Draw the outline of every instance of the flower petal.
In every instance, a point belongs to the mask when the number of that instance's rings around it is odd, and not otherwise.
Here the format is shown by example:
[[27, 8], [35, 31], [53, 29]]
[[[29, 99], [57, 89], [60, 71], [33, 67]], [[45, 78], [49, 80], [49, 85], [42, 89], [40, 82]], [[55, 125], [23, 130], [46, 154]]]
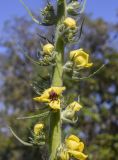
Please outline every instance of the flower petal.
[[77, 102], [75, 101], [73, 102], [67, 106], [67, 109], [70, 109], [76, 112], [77, 111], [78, 111], [83, 107]]
[[73, 18], [69, 17], [67, 17], [64, 21], [64, 23], [67, 27], [72, 28], [76, 28], [76, 22]]
[[50, 101], [49, 98], [49, 93], [47, 88], [42, 94], [41, 96], [34, 98], [32, 98], [36, 101], [41, 102], [49, 102]]
[[78, 152], [79, 150], [79, 152], [83, 152], [84, 148], [84, 143], [83, 142], [79, 142]]
[[66, 147], [70, 150], [78, 150], [79, 146], [79, 143], [75, 141], [66, 139], [65, 141], [66, 143]]
[[36, 97], [32, 99], [38, 102], [50, 102], [50, 100], [45, 98], [46, 97], [40, 96], [41, 97]]
[[71, 135], [66, 139], [75, 141], [79, 143], [80, 141], [80, 140], [77, 136], [73, 135]]
[[68, 151], [71, 155], [72, 156], [77, 159], [81, 160], [85, 160], [88, 156], [81, 152], [70, 150]]
[[50, 91], [52, 90], [58, 95], [59, 95], [67, 88], [63, 87], [52, 87], [51, 86]]
[[43, 51], [44, 55], [47, 54], [47, 55], [51, 55], [54, 49], [54, 46], [52, 44], [48, 43], [47, 44], [43, 46]]
[[61, 151], [59, 156], [61, 160], [69, 160], [69, 153], [65, 151], [62, 151], [62, 153]]
[[49, 105], [52, 109], [56, 110], [60, 109], [60, 100], [56, 100], [54, 101], [50, 101]]
[[86, 64], [86, 67], [90, 67], [94, 64], [93, 63], [90, 63]]

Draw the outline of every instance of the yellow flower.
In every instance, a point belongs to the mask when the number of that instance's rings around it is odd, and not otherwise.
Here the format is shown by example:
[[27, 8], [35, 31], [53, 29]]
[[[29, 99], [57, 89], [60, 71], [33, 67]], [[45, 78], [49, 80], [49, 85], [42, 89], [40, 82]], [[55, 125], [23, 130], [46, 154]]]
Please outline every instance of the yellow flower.
[[80, 141], [80, 139], [74, 135], [70, 135], [67, 139], [66, 137], [65, 144], [68, 150], [68, 153], [75, 158], [80, 159], [78, 160], [83, 160], [87, 158], [87, 154], [86, 156], [84, 153], [82, 153], [84, 149], [84, 143]]
[[68, 153], [70, 153], [70, 155], [79, 160], [85, 160], [88, 156], [81, 152], [73, 150], [69, 150]]
[[34, 129], [34, 133], [35, 135], [39, 135], [39, 134], [44, 127], [44, 124], [40, 123], [36, 123], [38, 124], [35, 124]]
[[71, 28], [71, 29], [75, 29], [76, 27], [76, 22], [73, 18], [69, 17], [67, 17], [64, 21], [65, 26]]
[[39, 102], [43, 102], [48, 103], [51, 108], [55, 110], [60, 109], [60, 99], [59, 98], [62, 93], [65, 89], [65, 87], [52, 87], [50, 88], [45, 90], [41, 96], [39, 97], [34, 98], [34, 100], [35, 100]]
[[82, 48], [80, 49], [71, 51], [70, 54], [70, 60], [74, 62], [72, 63], [74, 63], [76, 67], [90, 67], [94, 64], [92, 63], [87, 62], [89, 61], [89, 56]]
[[51, 44], [49, 43], [43, 46], [43, 51], [44, 55], [51, 55], [54, 49], [54, 46]]
[[78, 102], [75, 101], [73, 102], [67, 106], [67, 110], [71, 110], [75, 112], [80, 110], [82, 107]]

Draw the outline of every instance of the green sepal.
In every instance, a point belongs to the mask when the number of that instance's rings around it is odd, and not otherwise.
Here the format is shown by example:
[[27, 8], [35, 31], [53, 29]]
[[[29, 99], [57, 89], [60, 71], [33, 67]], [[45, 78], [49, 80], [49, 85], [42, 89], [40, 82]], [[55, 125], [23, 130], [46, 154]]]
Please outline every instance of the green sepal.
[[61, 117], [62, 122], [66, 123], [75, 124], [78, 120], [77, 114], [73, 111], [71, 110], [64, 110], [63, 112], [62, 110]]
[[35, 146], [41, 146], [46, 144], [45, 141], [46, 138], [45, 137], [44, 133], [42, 132], [38, 135], [36, 135], [32, 132], [31, 132], [33, 137], [29, 137], [30, 143], [34, 145]]
[[63, 71], [68, 72], [72, 71], [73, 67], [73, 63], [71, 61], [67, 61], [63, 67]]
[[[29, 56], [27, 52], [23, 51], [25, 52], [23, 52], [24, 54], [27, 58], [28, 59], [34, 64], [36, 65], [43, 66], [47, 66], [51, 65], [54, 66], [55, 64], [54, 57], [55, 59], [55, 51], [53, 55], [52, 53], [52, 56], [42, 56], [44, 57], [38, 60], [40, 61], [36, 61], [31, 57]], [[41, 52], [40, 55], [42, 55]]]
[[76, 124], [78, 120], [78, 117], [72, 119], [72, 120], [64, 117], [61, 119], [63, 123]]
[[78, 1], [73, 1], [67, 5], [67, 10], [68, 14], [72, 15], [73, 16], [77, 16], [79, 14], [78, 11], [79, 7], [80, 9], [80, 5]]
[[45, 26], [49, 26], [55, 24], [56, 24], [56, 19], [57, 19], [55, 14], [53, 6], [52, 6], [49, 2], [46, 7], [41, 11], [41, 13], [43, 17], [43, 20], [42, 18], [43, 23], [41, 23]]

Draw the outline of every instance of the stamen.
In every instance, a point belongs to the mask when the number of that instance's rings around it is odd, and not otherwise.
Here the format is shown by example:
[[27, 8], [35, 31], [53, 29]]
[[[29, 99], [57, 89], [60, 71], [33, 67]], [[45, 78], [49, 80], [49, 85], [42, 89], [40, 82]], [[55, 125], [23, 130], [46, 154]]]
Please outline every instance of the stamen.
[[57, 93], [56, 93], [52, 90], [49, 94], [49, 98], [51, 101], [58, 100], [58, 97]]

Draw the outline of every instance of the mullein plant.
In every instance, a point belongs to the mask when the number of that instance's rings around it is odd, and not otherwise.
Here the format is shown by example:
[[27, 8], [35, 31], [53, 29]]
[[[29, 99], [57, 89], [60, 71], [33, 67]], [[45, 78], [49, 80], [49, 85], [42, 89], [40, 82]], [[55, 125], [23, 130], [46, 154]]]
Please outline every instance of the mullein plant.
[[[42, 16], [42, 20], [40, 21], [36, 19], [29, 9], [22, 0], [20, 0], [34, 22], [40, 25], [48, 26], [55, 25], [55, 36], [54, 43], [47, 41], [41, 46], [42, 48], [40, 52], [40, 59], [37, 61], [33, 60], [30, 56], [26, 55], [31, 61], [41, 66], [48, 66], [50, 65], [53, 69], [53, 73], [51, 79], [51, 85], [49, 88], [45, 88], [42, 93], [41, 93], [32, 99], [40, 104], [41, 102], [46, 106], [47, 110], [42, 113], [38, 115], [34, 115], [29, 117], [22, 117], [19, 119], [27, 119], [36, 117], [39, 119], [46, 116], [50, 119], [49, 124], [49, 133], [50, 134], [46, 135], [45, 130], [45, 125], [42, 121], [38, 121], [34, 126], [32, 131], [32, 135], [29, 142], [25, 142], [18, 137], [10, 127], [13, 134], [19, 141], [25, 145], [30, 146], [37, 146], [48, 145], [49, 151], [49, 160], [67, 160], [74, 159], [85, 160], [88, 156], [83, 152], [84, 148], [84, 144], [78, 136], [72, 134], [66, 137], [64, 141], [62, 139], [62, 123], [70, 123], [72, 124], [77, 122], [78, 118], [76, 113], [83, 107], [79, 101], [74, 101], [67, 106], [64, 102], [64, 96], [63, 94], [66, 88], [63, 84], [63, 74], [66, 72], [72, 72], [72, 78], [79, 79], [79, 73], [81, 69], [84, 72], [85, 67], [87, 69], [92, 67], [93, 63], [91, 62], [89, 54], [82, 48], [78, 48], [69, 52], [68, 56], [69, 60], [64, 64], [64, 55], [65, 47], [70, 44], [78, 42], [78, 37], [80, 38], [81, 31], [83, 23], [81, 19], [81, 16], [84, 10], [86, 0], [81, 1], [73, 0], [68, 1], [64, 0], [57, 0], [57, 10], [55, 11], [53, 6], [49, 1], [46, 6], [41, 12]], [[79, 25], [78, 24], [77, 20], [80, 20]]]

